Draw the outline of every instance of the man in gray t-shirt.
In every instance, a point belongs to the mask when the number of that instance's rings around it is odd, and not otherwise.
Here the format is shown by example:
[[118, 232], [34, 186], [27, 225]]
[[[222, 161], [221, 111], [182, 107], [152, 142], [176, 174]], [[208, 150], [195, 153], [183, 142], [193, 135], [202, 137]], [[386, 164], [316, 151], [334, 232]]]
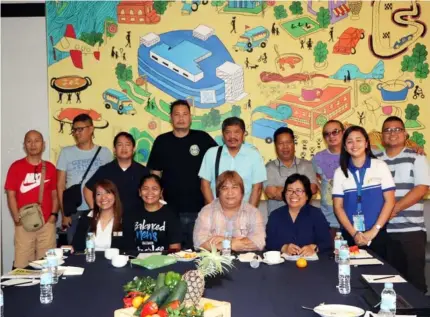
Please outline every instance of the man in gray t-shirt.
[[[94, 127], [91, 117], [85, 114], [81, 114], [74, 118], [72, 126], [72, 133], [76, 141], [76, 145], [64, 147], [61, 152], [56, 166], [57, 170], [57, 191], [62, 213], [62, 224], [63, 228], [68, 228], [67, 233], [68, 243], [71, 245], [75, 231], [78, 219], [83, 212], [90, 210], [82, 193], [82, 204], [77, 208], [77, 212], [70, 217], [64, 216], [63, 203], [63, 193], [65, 189], [81, 182], [82, 178], [85, 173], [99, 146], [95, 145], [92, 140], [94, 133]], [[86, 182], [96, 171], [100, 166], [104, 165], [112, 160], [112, 153], [108, 148], [102, 147], [85, 178], [81, 186], [81, 193]]]
[[265, 192], [268, 198], [268, 212], [269, 216], [272, 211], [285, 205], [282, 195], [286, 179], [291, 175], [296, 173], [304, 175], [308, 177], [311, 183], [312, 194], [314, 194], [318, 191], [316, 175], [311, 162], [304, 159], [295, 158], [294, 132], [289, 128], [285, 127], [281, 127], [274, 132], [274, 140], [277, 159], [271, 161], [266, 164], [267, 180], [264, 184]]

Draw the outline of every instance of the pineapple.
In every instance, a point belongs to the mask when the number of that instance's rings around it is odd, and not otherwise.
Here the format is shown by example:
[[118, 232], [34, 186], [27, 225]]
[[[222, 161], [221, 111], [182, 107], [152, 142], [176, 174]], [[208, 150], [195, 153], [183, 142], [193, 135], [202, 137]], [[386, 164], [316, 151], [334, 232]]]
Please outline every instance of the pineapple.
[[212, 277], [222, 273], [233, 266], [232, 263], [232, 258], [229, 256], [221, 256], [214, 245], [211, 245], [211, 251], [202, 248], [197, 260], [197, 270], [193, 270], [186, 272], [183, 276], [183, 280], [187, 282], [187, 292], [185, 298], [185, 305], [198, 305], [203, 295], [205, 288], [205, 277]]

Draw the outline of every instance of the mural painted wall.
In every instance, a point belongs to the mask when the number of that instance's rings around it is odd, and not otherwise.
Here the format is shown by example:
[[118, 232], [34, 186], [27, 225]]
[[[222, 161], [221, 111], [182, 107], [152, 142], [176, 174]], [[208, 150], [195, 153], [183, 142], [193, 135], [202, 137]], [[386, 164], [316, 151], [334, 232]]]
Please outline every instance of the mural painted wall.
[[324, 147], [320, 129], [328, 119], [338, 119], [345, 123], [361, 125], [371, 132], [372, 142], [379, 145], [382, 121], [389, 115], [398, 115], [404, 119], [411, 139], [429, 151], [430, 132], [426, 125], [430, 114], [429, 99], [430, 95], [428, 50], [430, 42], [427, 34], [430, 17], [422, 12], [430, 12], [430, 3], [422, 1], [308, 1], [81, 1], [52, 1], [47, 3], [47, 18], [49, 101], [51, 124], [51, 159], [56, 160], [62, 147], [74, 143], [70, 134], [71, 122], [79, 113], [87, 113], [93, 118], [96, 128], [96, 142], [110, 147], [115, 134], [123, 130], [133, 133], [138, 145], [136, 160], [146, 163], [153, 142], [157, 135], [171, 130], [169, 119], [169, 103], [178, 98], [187, 99], [192, 107], [192, 128], [208, 131], [217, 141], [221, 141], [220, 123], [229, 116], [239, 116], [245, 120], [248, 133], [246, 140], [259, 148], [266, 161], [275, 157], [272, 136], [277, 127], [288, 126], [296, 132], [296, 150], [299, 157], [310, 158]]

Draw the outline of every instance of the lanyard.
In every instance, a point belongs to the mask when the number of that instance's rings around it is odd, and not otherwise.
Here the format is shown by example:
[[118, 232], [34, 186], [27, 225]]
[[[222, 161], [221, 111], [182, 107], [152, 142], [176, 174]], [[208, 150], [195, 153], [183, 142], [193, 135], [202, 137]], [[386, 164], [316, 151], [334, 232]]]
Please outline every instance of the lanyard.
[[366, 168], [360, 168], [359, 171], [360, 180], [357, 179], [356, 171], [352, 173], [355, 183], [356, 183], [357, 191], [357, 214], [360, 214], [362, 210], [361, 211], [362, 195], [362, 188], [366, 171]]

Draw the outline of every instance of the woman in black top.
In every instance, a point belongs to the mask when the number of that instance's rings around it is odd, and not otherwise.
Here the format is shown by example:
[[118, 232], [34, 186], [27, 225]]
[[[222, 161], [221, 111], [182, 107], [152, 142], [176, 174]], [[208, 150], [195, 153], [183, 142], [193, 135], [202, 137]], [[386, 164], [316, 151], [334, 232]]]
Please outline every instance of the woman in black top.
[[87, 214], [80, 217], [75, 235], [72, 243], [74, 251], [83, 251], [86, 247], [86, 239], [88, 232], [93, 232], [95, 236], [95, 247], [98, 252], [110, 248], [122, 248], [123, 243], [122, 224], [122, 207], [117, 187], [110, 181], [105, 179], [97, 182], [94, 187], [93, 198], [95, 202], [94, 209]]
[[160, 177], [156, 175], [147, 175], [141, 180], [139, 193], [143, 201], [143, 211], [136, 213], [135, 220], [133, 223], [134, 238], [137, 251], [142, 252], [159, 252], [171, 249], [175, 249], [180, 250], [181, 246], [180, 241], [182, 240], [180, 224], [178, 216], [174, 213], [162, 199], [162, 194], [163, 190]]

